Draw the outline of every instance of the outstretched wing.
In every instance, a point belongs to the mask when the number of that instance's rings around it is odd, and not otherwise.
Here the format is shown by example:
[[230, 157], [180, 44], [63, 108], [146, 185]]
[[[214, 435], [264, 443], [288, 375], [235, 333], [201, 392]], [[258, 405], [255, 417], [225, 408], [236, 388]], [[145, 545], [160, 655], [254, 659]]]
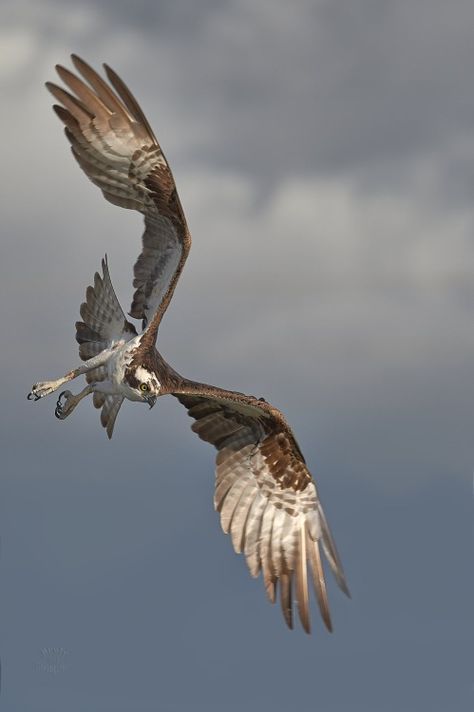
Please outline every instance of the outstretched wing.
[[195, 421], [192, 428], [202, 439], [213, 444], [218, 451], [216, 462], [215, 508], [219, 511], [224, 532], [230, 533], [235, 552], [244, 552], [250, 572], [255, 577], [262, 570], [266, 591], [271, 602], [276, 601], [276, 589], [279, 581], [282, 611], [288, 626], [293, 628], [292, 589], [295, 589], [299, 615], [304, 630], [310, 633], [310, 625], [307, 562], [309, 562], [316, 596], [323, 619], [328, 629], [332, 630], [324, 573], [320, 553], [320, 545], [341, 589], [349, 595], [341, 563], [322, 508], [315, 485], [292, 433], [280, 412], [264, 401], [231, 392], [186, 382], [185, 392], [173, 393]]
[[100, 187], [106, 199], [114, 204], [141, 212], [145, 218], [142, 250], [134, 267], [134, 293], [130, 315], [148, 325], [149, 339], [154, 342], [159, 324], [171, 298], [191, 245], [191, 239], [170, 168], [144, 114], [123, 81], [105, 64], [105, 70], [112, 88], [88, 65], [77, 56], [72, 55], [73, 64], [86, 82], [60, 65], [56, 67], [60, 77], [73, 93], [68, 92], [49, 81], [46, 86], [62, 106], [55, 105], [54, 109], [66, 127], [66, 135], [71, 144], [73, 153], [79, 164], [91, 181]]
[[[76, 339], [79, 344], [79, 353], [82, 360], [87, 360], [118, 343], [124, 343], [137, 335], [134, 325], [127, 321], [119, 303], [111, 282], [106, 257], [102, 262], [102, 277], [96, 272], [94, 276], [94, 285], [87, 288], [86, 293], [86, 301], [81, 304], [80, 313], [83, 320], [76, 322]], [[102, 408], [101, 417], [101, 423], [106, 429], [109, 438], [112, 437], [113, 429], [118, 412], [123, 401], [123, 396], [105, 395], [95, 392], [93, 398], [93, 402], [96, 408]], [[89, 383], [94, 383], [105, 380], [107, 376], [106, 366], [101, 366], [86, 373], [86, 378]]]

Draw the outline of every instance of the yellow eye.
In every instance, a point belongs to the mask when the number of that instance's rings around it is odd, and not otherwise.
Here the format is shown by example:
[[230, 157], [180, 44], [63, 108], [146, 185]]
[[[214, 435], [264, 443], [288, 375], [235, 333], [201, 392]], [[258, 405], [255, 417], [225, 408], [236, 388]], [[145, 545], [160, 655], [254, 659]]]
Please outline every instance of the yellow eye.
[[143, 384], [140, 384], [140, 390], [143, 392], [147, 392], [149, 390], [149, 386], [145, 383], [141, 383]]

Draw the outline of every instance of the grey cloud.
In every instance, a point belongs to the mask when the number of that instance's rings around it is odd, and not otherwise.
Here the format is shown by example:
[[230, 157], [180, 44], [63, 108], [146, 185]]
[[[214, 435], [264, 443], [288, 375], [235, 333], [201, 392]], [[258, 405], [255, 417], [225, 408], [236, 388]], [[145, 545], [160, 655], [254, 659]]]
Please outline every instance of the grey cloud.
[[[155, 95], [156, 115], [166, 114], [172, 90], [188, 134], [193, 123], [204, 129], [202, 138], [189, 147], [197, 161], [243, 170], [273, 182], [291, 173], [367, 173], [378, 165], [398, 163], [401, 171], [419, 156], [436, 154], [440, 162], [453, 136], [470, 129], [474, 119], [471, 32], [474, 12], [470, 4], [458, 1], [447, 6], [440, 2], [374, 3], [370, 0], [328, 3], [297, 2], [290, 5], [280, 0], [270, 3], [259, 2], [180, 2], [175, 4], [125, 3], [84, 4], [82, 11], [94, 19], [82, 38], [99, 58], [98, 44], [107, 47], [107, 38], [131, 33], [146, 48], [145, 63], [128, 57], [135, 73], [128, 78], [148, 97]], [[65, 33], [73, 43], [75, 27], [80, 36], [79, 6], [51, 3], [51, 18], [43, 19], [44, 31], [60, 42]], [[141, 79], [144, 64], [148, 69], [146, 79]]]
[[[2, 280], [2, 463], [0, 511], [2, 601], [2, 705], [8, 710], [147, 712], [154, 710], [315, 709], [389, 712], [402, 709], [465, 712], [472, 704], [469, 621], [472, 598], [471, 498], [474, 340], [473, 218], [469, 186], [472, 169], [472, 3], [352, 2], [244, 2], [95, 3], [23, 2], [4, 7], [0, 34], [2, 94]], [[176, 368], [192, 377], [264, 396], [285, 411], [317, 480], [349, 577], [354, 600], [345, 602], [329, 584], [336, 627], [335, 636], [289, 634], [225, 537], [212, 507], [214, 453], [191, 434], [188, 416], [170, 397], [149, 411], [131, 403], [121, 411], [113, 441], [109, 444], [89, 403], [62, 424], [53, 418], [54, 399], [33, 405], [24, 398], [34, 380], [61, 373], [78, 361], [73, 326], [86, 288], [106, 251], [121, 303], [127, 308], [131, 294], [131, 267], [139, 249], [140, 217], [107, 204], [74, 164], [42, 83], [53, 76], [54, 62], [67, 62], [71, 50], [95, 64], [105, 59], [123, 75], [143, 105], [171, 161], [195, 243], [160, 335], [160, 349]], [[43, 647], [68, 650], [68, 669], [52, 678], [37, 670]]]

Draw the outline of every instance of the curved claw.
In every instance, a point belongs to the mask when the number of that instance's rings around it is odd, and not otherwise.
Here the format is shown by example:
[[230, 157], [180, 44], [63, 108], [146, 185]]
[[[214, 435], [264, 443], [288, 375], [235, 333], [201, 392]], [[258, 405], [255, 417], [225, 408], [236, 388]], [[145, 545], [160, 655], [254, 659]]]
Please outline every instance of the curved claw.
[[63, 379], [56, 379], [58, 380], [51, 381], [39, 382], [33, 385], [29, 394], [27, 395], [27, 399], [35, 401], [39, 400], [49, 395], [54, 392], [57, 388], [66, 381]]
[[[71, 392], [66, 390], [67, 391], [62, 391], [59, 395], [54, 413], [56, 418], [60, 419], [64, 419], [67, 413], [64, 413], [64, 409], [70, 396], [72, 395]], [[65, 404], [64, 402], [64, 406], [61, 401], [64, 396], [65, 400]]]

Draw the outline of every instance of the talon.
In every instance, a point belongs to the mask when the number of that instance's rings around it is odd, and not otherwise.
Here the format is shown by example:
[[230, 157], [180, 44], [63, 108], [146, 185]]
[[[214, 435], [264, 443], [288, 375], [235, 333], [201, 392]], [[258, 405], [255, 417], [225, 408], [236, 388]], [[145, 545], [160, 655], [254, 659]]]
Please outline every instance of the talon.
[[64, 391], [59, 394], [59, 396], [57, 400], [55, 411], [55, 417], [60, 418], [63, 412], [63, 405], [61, 401], [65, 393], [65, 391]]
[[[60, 393], [57, 401], [56, 406], [54, 413], [56, 418], [61, 419], [65, 419], [68, 413], [63, 411], [67, 405], [68, 400], [73, 394], [67, 390]], [[63, 397], [65, 399], [65, 403], [63, 405], [62, 401]]]
[[27, 399], [30, 400], [37, 401], [50, 394], [64, 381], [58, 380], [60, 381], [55, 381], [39, 382], [33, 385], [30, 392], [27, 396]]
[[32, 401], [36, 401], [40, 400], [42, 396], [38, 394], [36, 390], [36, 386], [33, 386], [31, 391], [27, 394], [27, 400]]

